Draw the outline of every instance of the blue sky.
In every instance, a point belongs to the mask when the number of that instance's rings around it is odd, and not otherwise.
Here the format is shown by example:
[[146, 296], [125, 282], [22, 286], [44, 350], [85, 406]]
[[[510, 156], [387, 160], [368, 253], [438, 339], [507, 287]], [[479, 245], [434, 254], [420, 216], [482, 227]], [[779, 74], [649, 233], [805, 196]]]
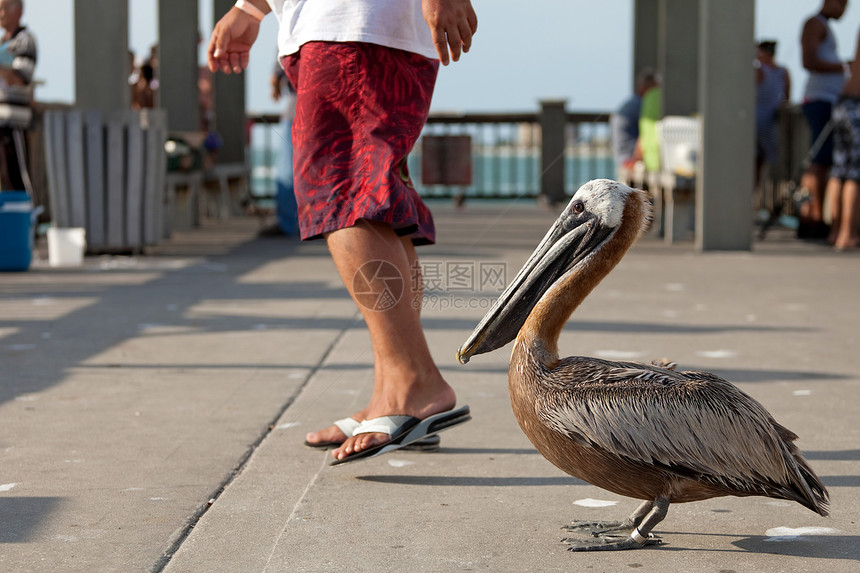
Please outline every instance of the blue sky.
[[[632, 17], [634, 0], [533, 0], [525, 4], [520, 0], [472, 0], [480, 21], [472, 52], [465, 55], [461, 61], [441, 70], [432, 109], [436, 111], [528, 111], [536, 109], [538, 100], [546, 98], [567, 98], [569, 110], [604, 111], [615, 109], [630, 93], [632, 69]], [[73, 0], [26, 0], [23, 22], [33, 30], [39, 42], [39, 59], [35, 76], [46, 83], [37, 88], [36, 97], [42, 101], [72, 102], [74, 95], [73, 51]], [[790, 68], [793, 84], [792, 99], [798, 102], [806, 76], [800, 65], [799, 35], [802, 21], [820, 8], [821, 0], [756, 0], [756, 39], [778, 39], [777, 59]], [[248, 110], [279, 112], [280, 106], [269, 99], [268, 78], [274, 59], [276, 23], [271, 15], [265, 21], [254, 49], [246, 81]], [[157, 39], [157, 0], [130, 0], [130, 47], [138, 54], [145, 54]], [[840, 54], [847, 59], [853, 58], [860, 26], [860, 2], [850, 2], [844, 18], [834, 25]], [[207, 39], [213, 19], [209, 0], [200, 0], [201, 30]]]

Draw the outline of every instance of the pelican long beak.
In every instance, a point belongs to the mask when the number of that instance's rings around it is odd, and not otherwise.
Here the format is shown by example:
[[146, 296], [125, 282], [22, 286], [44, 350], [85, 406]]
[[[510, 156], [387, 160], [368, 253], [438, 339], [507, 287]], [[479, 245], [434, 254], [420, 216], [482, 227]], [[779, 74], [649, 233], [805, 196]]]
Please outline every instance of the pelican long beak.
[[553, 225], [513, 280], [501, 294], [493, 306], [459, 349], [457, 355], [458, 361], [464, 365], [473, 356], [500, 348], [515, 338], [533, 308], [558, 280], [595, 250], [615, 229], [601, 226], [596, 218], [576, 219], [569, 206]]

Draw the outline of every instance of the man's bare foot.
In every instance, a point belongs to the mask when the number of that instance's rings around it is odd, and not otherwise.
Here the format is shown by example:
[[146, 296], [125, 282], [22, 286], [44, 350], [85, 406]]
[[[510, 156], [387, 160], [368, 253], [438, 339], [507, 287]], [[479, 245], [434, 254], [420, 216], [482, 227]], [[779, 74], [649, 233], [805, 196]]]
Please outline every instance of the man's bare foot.
[[[421, 392], [414, 396], [404, 399], [397, 397], [387, 400], [381, 396], [372, 398], [370, 406], [364, 411], [367, 419], [393, 415], [409, 415], [421, 419], [452, 409], [456, 403], [456, 396], [453, 389], [442, 379], [440, 383], [430, 395], [425, 392]], [[389, 434], [379, 433], [369, 433], [353, 436], [344, 441], [341, 446], [332, 451], [333, 457], [338, 460], [375, 446], [387, 443], [390, 439]]]
[[319, 447], [325, 444], [330, 444], [341, 443], [347, 439], [347, 437], [341, 429], [337, 425], [332, 425], [319, 431], [306, 434], [306, 444], [313, 447]]
[[[338, 426], [334, 424], [319, 431], [306, 434], [306, 441], [307, 445], [314, 447], [324, 444], [341, 444], [349, 438]], [[349, 416], [358, 423], [366, 419], [366, 409]]]

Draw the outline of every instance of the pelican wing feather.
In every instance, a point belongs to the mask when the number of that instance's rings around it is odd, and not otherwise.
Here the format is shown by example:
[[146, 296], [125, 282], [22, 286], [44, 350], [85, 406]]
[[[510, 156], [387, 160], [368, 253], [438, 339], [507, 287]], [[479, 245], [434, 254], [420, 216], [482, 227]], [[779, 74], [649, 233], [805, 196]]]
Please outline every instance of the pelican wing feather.
[[544, 378], [549, 387], [539, 406], [541, 419], [552, 428], [584, 445], [588, 445], [635, 462], [658, 466], [678, 475], [737, 489], [749, 490], [752, 483], [773, 487], [799, 481], [788, 474], [786, 461], [794, 458], [784, 446], [785, 440], [792, 441], [797, 436], [778, 424], [758, 402], [725, 380], [707, 372], [678, 372], [643, 364], [612, 362], [591, 358], [572, 357], [564, 360]]

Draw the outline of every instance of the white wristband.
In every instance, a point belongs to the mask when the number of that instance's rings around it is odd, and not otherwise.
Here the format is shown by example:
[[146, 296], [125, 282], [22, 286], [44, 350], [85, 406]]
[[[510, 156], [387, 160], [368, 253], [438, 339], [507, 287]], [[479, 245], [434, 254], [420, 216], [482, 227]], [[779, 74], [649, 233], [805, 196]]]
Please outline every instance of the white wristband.
[[244, 0], [236, 0], [235, 7], [254, 18], [259, 22], [262, 21], [265, 15], [261, 10], [251, 3]]

